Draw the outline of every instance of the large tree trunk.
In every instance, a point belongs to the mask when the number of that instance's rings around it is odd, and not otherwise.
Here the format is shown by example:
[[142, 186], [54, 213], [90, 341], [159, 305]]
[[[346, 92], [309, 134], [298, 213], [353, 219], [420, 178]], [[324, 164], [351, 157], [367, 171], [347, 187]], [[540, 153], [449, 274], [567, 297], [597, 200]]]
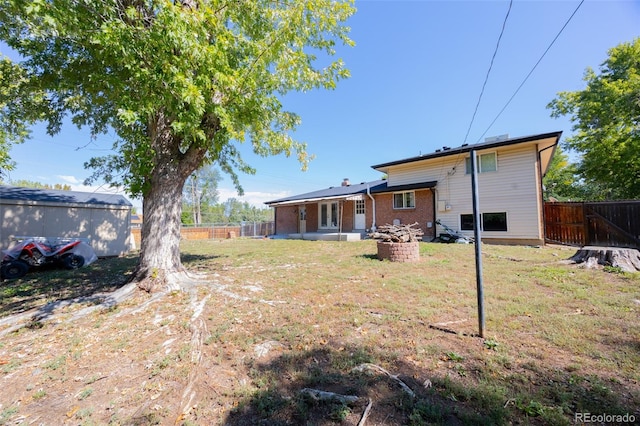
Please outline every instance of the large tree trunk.
[[167, 284], [168, 275], [185, 271], [180, 258], [182, 191], [188, 176], [200, 166], [206, 152], [204, 148], [191, 146], [184, 153], [180, 149], [180, 140], [172, 135], [170, 123], [160, 112], [150, 123], [150, 131], [151, 145], [154, 151], [154, 166], [148, 179], [150, 185], [143, 198], [143, 208], [144, 218], [142, 227], [141, 248], [139, 263], [134, 278], [144, 290], [153, 291]]
[[184, 271], [180, 258], [180, 238], [182, 187], [180, 183], [167, 177], [154, 184], [143, 200], [144, 221], [142, 227], [142, 236], [140, 258], [136, 275], [141, 287], [148, 291], [152, 291], [156, 285], [164, 283], [168, 273]]

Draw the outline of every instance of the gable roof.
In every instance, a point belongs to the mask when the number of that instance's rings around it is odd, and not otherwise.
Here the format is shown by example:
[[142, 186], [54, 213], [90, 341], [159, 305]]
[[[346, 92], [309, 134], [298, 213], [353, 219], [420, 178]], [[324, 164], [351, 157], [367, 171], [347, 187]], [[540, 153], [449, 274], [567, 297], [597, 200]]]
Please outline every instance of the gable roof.
[[35, 204], [40, 203], [66, 204], [85, 205], [114, 206], [132, 207], [132, 205], [123, 195], [117, 194], [56, 190], [9, 186], [0, 186], [0, 203], [6, 204], [6, 201]]
[[270, 206], [277, 206], [291, 204], [298, 204], [306, 202], [311, 202], [346, 199], [357, 195], [366, 194], [368, 189], [370, 193], [374, 194], [395, 191], [411, 190], [429, 188], [435, 187], [437, 182], [427, 182], [416, 184], [405, 185], [388, 188], [386, 180], [377, 180], [369, 182], [363, 182], [358, 184], [343, 186], [339, 186], [287, 197], [264, 203]]
[[[549, 140], [540, 151], [547, 148], [556, 146], [563, 132], [561, 131], [547, 133], [527, 136], [523, 137], [488, 140], [475, 144], [463, 144], [462, 146], [455, 148], [444, 147], [432, 153], [380, 164], [371, 166], [372, 168], [379, 171], [386, 172], [389, 167], [431, 159], [457, 155], [467, 153], [474, 149], [479, 150], [493, 149], [517, 144], [532, 143], [539, 141]], [[546, 165], [542, 170], [546, 172]], [[551, 158], [549, 154], [548, 158], [549, 162]]]

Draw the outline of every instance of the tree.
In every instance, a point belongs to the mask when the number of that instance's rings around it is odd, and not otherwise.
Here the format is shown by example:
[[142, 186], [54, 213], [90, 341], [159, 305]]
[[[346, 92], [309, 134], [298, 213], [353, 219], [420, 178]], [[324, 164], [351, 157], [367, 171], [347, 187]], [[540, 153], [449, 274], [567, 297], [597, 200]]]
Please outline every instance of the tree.
[[546, 173], [543, 179], [544, 189], [545, 187], [544, 196], [547, 201], [553, 198], [563, 201], [570, 199], [575, 200], [576, 170], [575, 164], [569, 162], [568, 155], [562, 151], [561, 146], [557, 146], [553, 157]]
[[241, 157], [237, 144], [248, 141], [255, 153], [263, 156], [295, 153], [305, 169], [307, 160], [305, 144], [294, 140], [291, 134], [301, 119], [295, 114], [284, 110], [278, 97], [290, 91], [304, 91], [320, 88], [334, 88], [338, 80], [349, 76], [341, 60], [334, 58], [336, 42], [352, 45], [345, 22], [353, 13], [352, 1], [318, 0], [281, 1], [265, 0], [239, 1], [215, 0], [121, 0], [110, 2], [99, 0], [7, 0], [0, 3], [0, 38], [24, 58], [23, 62], [7, 65], [20, 71], [10, 81], [28, 102], [10, 102], [4, 89], [0, 94], [3, 122], [30, 123], [45, 119], [50, 135], [58, 132], [67, 114], [76, 125], [89, 128], [93, 136], [113, 129], [120, 139], [113, 145], [118, 155], [93, 159], [87, 165], [95, 170], [90, 180], [100, 178], [111, 184], [124, 184], [131, 196], [142, 196], [144, 217], [139, 264], [135, 275], [141, 282], [140, 286], [151, 290], [156, 282], [166, 282], [167, 274], [184, 271], [179, 254], [182, 189], [188, 177], [204, 164], [214, 164], [231, 177], [238, 190], [242, 190], [236, 172], [256, 173]]
[[10, 183], [11, 185], [19, 187], [35, 188], [42, 189], [50, 189], [70, 191], [72, 189], [70, 185], [66, 184], [59, 184], [57, 183], [53, 185], [48, 184], [44, 184], [40, 182], [27, 180], [12, 180]]
[[[191, 174], [186, 183], [183, 189], [183, 204], [191, 213], [192, 224], [199, 225], [202, 223], [202, 218], [203, 206], [209, 206], [217, 202], [218, 194], [217, 188], [221, 177], [220, 172], [216, 169], [209, 165], [201, 168]], [[185, 212], [183, 206], [183, 218]]]
[[545, 200], [555, 199], [559, 201], [596, 201], [603, 200], [606, 192], [601, 186], [594, 182], [586, 182], [580, 178], [576, 164], [569, 161], [568, 155], [558, 146], [543, 180], [545, 190], [544, 195]]
[[548, 106], [552, 111], [553, 118], [570, 114], [575, 134], [565, 140], [565, 146], [581, 154], [581, 158], [577, 166], [577, 171], [584, 185], [590, 188], [598, 188], [601, 198], [610, 199], [640, 198], [640, 117], [640, 37], [632, 42], [621, 44], [609, 50], [607, 60], [601, 65], [599, 74], [590, 68], [586, 70], [584, 78], [587, 87], [583, 90], [572, 92], [561, 92]]

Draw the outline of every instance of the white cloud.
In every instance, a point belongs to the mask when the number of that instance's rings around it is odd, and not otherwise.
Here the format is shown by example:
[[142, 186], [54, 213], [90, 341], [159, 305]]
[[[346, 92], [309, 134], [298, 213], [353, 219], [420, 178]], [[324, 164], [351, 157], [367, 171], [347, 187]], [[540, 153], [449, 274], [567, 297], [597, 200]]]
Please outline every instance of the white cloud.
[[218, 198], [219, 202], [224, 202], [231, 198], [235, 198], [243, 202], [247, 202], [252, 205], [258, 208], [264, 208], [268, 207], [263, 202], [272, 201], [290, 195], [290, 191], [270, 192], [249, 191], [245, 191], [244, 196], [238, 196], [237, 192], [233, 189], [225, 188], [218, 188]]
[[76, 185], [81, 184], [81, 181], [74, 176], [64, 175], [57, 175], [56, 177], [60, 179], [69, 184]]

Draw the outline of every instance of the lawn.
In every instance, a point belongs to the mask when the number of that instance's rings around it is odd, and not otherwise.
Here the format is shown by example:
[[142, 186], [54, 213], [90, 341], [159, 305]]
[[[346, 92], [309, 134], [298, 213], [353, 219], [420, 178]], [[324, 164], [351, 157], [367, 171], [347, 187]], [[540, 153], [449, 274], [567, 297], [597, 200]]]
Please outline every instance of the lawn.
[[[482, 245], [486, 333], [479, 338], [474, 250], [472, 245], [421, 243], [421, 261], [408, 264], [377, 260], [375, 241], [348, 242], [238, 239], [183, 242], [183, 262], [196, 278], [192, 291], [155, 295], [138, 292], [124, 302], [73, 320], [75, 313], [97, 303], [95, 293], [112, 291], [123, 285], [135, 264], [135, 256], [103, 260], [77, 271], [38, 270], [17, 281], [3, 282], [0, 288], [0, 348], [0, 424], [139, 424], [320, 425], [475, 424], [572, 424], [587, 414], [609, 420], [640, 419], [640, 323], [640, 274], [627, 274], [613, 268], [587, 270], [565, 262], [576, 250], [562, 247], [519, 247]], [[8, 333], [8, 319], [29, 311], [29, 326]], [[60, 299], [75, 301], [62, 306]]]

